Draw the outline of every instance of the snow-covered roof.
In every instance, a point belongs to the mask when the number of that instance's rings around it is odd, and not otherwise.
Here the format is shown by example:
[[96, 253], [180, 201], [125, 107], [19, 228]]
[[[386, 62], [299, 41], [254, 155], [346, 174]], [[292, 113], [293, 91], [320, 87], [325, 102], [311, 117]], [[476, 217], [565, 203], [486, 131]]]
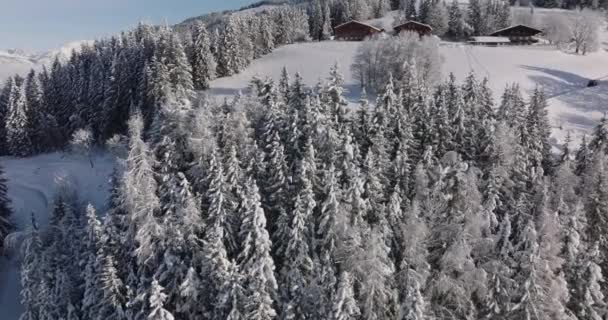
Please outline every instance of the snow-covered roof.
[[337, 29], [346, 25], [351, 24], [353, 23], [362, 25], [368, 27], [377, 31], [380, 32], [384, 31], [384, 30], [371, 25], [357, 20], [353, 20], [346, 22], [335, 27], [335, 29]]
[[475, 36], [470, 38], [470, 42], [483, 43], [509, 43], [511, 42], [509, 38], [505, 37], [485, 36]]
[[411, 20], [407, 21], [406, 22], [394, 27], [394, 30], [398, 30], [407, 25], [414, 24], [412, 25], [417, 25], [424, 28], [427, 28], [432, 31], [433, 29], [430, 25], [415, 21]]
[[519, 25], [515, 25], [500, 29], [493, 32], [490, 34], [493, 35], [498, 34], [508, 30], [519, 28], [523, 28], [534, 32], [541, 33], [543, 31], [532, 27], [521, 24], [517, 24]]

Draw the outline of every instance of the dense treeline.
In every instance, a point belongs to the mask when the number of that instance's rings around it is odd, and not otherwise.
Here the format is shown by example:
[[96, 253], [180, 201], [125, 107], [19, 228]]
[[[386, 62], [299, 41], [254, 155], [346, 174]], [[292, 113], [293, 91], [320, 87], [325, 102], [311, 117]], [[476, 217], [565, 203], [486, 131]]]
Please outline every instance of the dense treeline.
[[416, 78], [416, 66], [408, 62], [395, 82], [391, 78], [373, 107], [364, 96], [357, 112], [349, 111], [337, 68], [311, 92], [297, 74], [292, 80], [285, 70], [280, 81], [253, 79], [253, 93], [222, 104], [207, 102], [196, 106], [178, 101], [180, 86], [171, 86], [167, 76], [159, 114], [147, 130], [142, 110], [131, 111], [128, 136], [112, 138], [112, 150], [122, 157], [115, 176], [110, 210], [102, 219], [67, 190], [57, 198], [49, 228], [32, 230], [26, 244], [22, 276], [25, 319], [413, 319], [600, 319], [605, 309], [603, 276], [607, 271], [605, 239], [608, 178], [605, 167], [608, 121], [604, 120], [575, 155], [567, 143], [558, 158], [551, 151], [545, 97], [538, 89], [525, 101], [517, 85], [509, 86], [496, 107], [486, 80], [479, 81], [472, 74], [460, 85], [453, 78], [433, 88]]
[[89, 129], [97, 143], [102, 143], [115, 134], [125, 134], [130, 112], [135, 109], [141, 110], [146, 126], [150, 125], [163, 101], [164, 91], [173, 90], [179, 98], [175, 100], [194, 98], [194, 90], [206, 89], [212, 79], [237, 73], [248, 65], [252, 60], [270, 52], [277, 46], [308, 39], [308, 20], [305, 12], [291, 7], [280, 7], [255, 15], [232, 16], [219, 28], [209, 31], [204, 24], [196, 24], [191, 32], [177, 33], [167, 27], [158, 27], [142, 24], [131, 31], [109, 39], [100, 40], [91, 45], [85, 45], [65, 63], [57, 60], [50, 67], [39, 72], [32, 71], [25, 79], [18, 76], [9, 79], [0, 92], [0, 155], [25, 156], [63, 148], [77, 129]]

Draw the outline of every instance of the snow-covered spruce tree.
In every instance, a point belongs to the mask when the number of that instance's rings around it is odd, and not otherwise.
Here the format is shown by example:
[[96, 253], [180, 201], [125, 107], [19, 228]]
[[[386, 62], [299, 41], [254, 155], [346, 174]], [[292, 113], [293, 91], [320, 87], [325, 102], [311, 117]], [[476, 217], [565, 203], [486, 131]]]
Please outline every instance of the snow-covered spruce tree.
[[330, 40], [332, 36], [333, 32], [332, 26], [331, 23], [331, 10], [329, 5], [329, 1], [325, 1], [325, 5], [323, 9], [323, 23], [321, 29], [321, 35], [320, 39], [323, 40]]
[[45, 262], [42, 259], [42, 244], [39, 229], [33, 216], [32, 219], [32, 226], [27, 238], [23, 245], [23, 260], [21, 266], [21, 304], [24, 310], [19, 320], [34, 320], [39, 319], [40, 311], [39, 313], [40, 306], [39, 295], [44, 294], [41, 289], [41, 282], [43, 275], [41, 272], [41, 264]]
[[444, 2], [439, 1], [435, 1], [432, 5], [427, 22], [433, 29], [433, 32], [438, 35], [442, 36], [448, 31], [449, 23], [449, 18], [448, 14], [447, 9]]
[[602, 319], [606, 305], [605, 297], [601, 288], [601, 283], [605, 280], [601, 269], [597, 262], [600, 255], [598, 245], [594, 244], [586, 251], [581, 252], [577, 260], [577, 268], [575, 276], [572, 283], [571, 292], [570, 308], [578, 319]]
[[532, 160], [532, 165], [538, 167], [542, 167], [544, 171], [548, 174], [552, 173], [553, 163], [550, 141], [551, 129], [548, 118], [547, 107], [547, 102], [543, 92], [538, 88], [536, 88], [531, 98], [528, 116], [527, 117], [527, 124], [526, 124], [529, 134], [528, 140], [524, 141]]
[[237, 254], [238, 242], [238, 231], [234, 228], [238, 225], [235, 217], [236, 213], [228, 201], [229, 197], [224, 172], [221, 159], [214, 150], [209, 168], [210, 182], [206, 197], [209, 204], [206, 220], [206, 225], [212, 228], [218, 227], [222, 229], [222, 242], [224, 243], [225, 249], [229, 257], [233, 257]]
[[467, 19], [466, 21], [468, 25], [472, 28], [474, 35], [481, 35], [485, 34], [486, 30], [486, 23], [484, 20], [483, 6], [482, 3], [483, 0], [471, 0], [468, 5]]
[[462, 13], [458, 1], [453, 0], [450, 5], [448, 9], [448, 13], [447, 34], [448, 36], [456, 39], [463, 38], [465, 30], [463, 14]]
[[360, 315], [360, 310], [357, 302], [355, 298], [353, 281], [351, 275], [347, 272], [342, 272], [340, 276], [336, 293], [332, 301], [332, 313], [330, 319], [335, 320], [356, 320]]
[[192, 79], [195, 89], [200, 90], [207, 89], [209, 86], [209, 82], [215, 78], [216, 66], [215, 59], [211, 51], [211, 42], [209, 33], [205, 24], [200, 22], [195, 25], [193, 32], [193, 44], [191, 56], [192, 74]]
[[240, 234], [242, 240], [240, 252], [237, 259], [239, 266], [244, 278], [243, 285], [246, 302], [243, 313], [246, 319], [261, 320], [274, 319], [277, 314], [275, 309], [276, 293], [278, 287], [274, 272], [275, 267], [270, 253], [272, 245], [269, 235], [266, 229], [266, 219], [261, 204], [258, 188], [254, 180], [249, 179], [246, 184], [244, 198], [242, 204], [243, 211]]
[[[395, 268], [388, 254], [390, 249], [386, 245], [382, 235], [378, 230], [368, 228], [361, 237], [360, 247], [355, 250], [356, 254], [351, 258], [347, 260], [347, 265], [346, 269], [352, 269], [358, 283], [357, 287], [360, 288], [357, 299], [360, 304], [361, 316], [366, 319], [392, 319], [398, 314], [398, 300], [397, 293], [395, 289]], [[351, 232], [358, 232], [358, 229], [352, 229]]]
[[606, 255], [604, 253], [608, 245], [603, 234], [608, 227], [607, 210], [606, 204], [608, 204], [608, 178], [605, 167], [605, 160], [601, 154], [597, 154], [593, 156], [593, 162], [583, 179], [583, 192], [585, 192], [585, 206], [587, 217], [588, 228], [587, 233], [589, 243], [597, 245], [600, 251], [599, 264], [602, 269], [602, 274], [608, 272], [607, 266], [608, 266]]
[[27, 101], [25, 94], [25, 85], [16, 85], [15, 82], [10, 82], [13, 84], [9, 95], [7, 107], [8, 108], [8, 112], [6, 120], [6, 137], [8, 150], [10, 154], [17, 156], [24, 157], [32, 154], [34, 150], [30, 136], [31, 125], [30, 122]]
[[32, 70], [27, 77], [25, 85], [27, 105], [28, 105], [27, 111], [29, 112], [28, 117], [30, 120], [30, 126], [29, 130], [34, 152], [40, 152], [49, 147], [45, 145], [48, 138], [44, 137], [47, 135], [51, 128], [48, 128], [48, 115], [46, 112], [46, 106], [43, 99], [43, 88], [38, 74]]
[[90, 203], [86, 208], [86, 227], [84, 235], [84, 242], [83, 246], [84, 250], [81, 263], [85, 265], [83, 273], [84, 285], [82, 307], [82, 313], [84, 317], [94, 319], [99, 313], [101, 304], [100, 303], [103, 297], [102, 284], [100, 279], [103, 263], [104, 256], [101, 239], [102, 233], [101, 224], [97, 217], [95, 208]]
[[154, 280], [151, 285], [150, 289], [149, 298], [149, 303], [151, 311], [147, 317], [147, 319], [152, 320], [173, 320], [174, 317], [168, 310], [164, 309], [164, 304], [168, 296], [163, 292], [164, 288], [159, 284], [157, 280]]
[[476, 318], [478, 311], [474, 302], [483, 298], [486, 291], [487, 273], [477, 265], [475, 254], [485, 243], [488, 225], [484, 220], [480, 194], [478, 190], [475, 170], [460, 160], [460, 156], [454, 152], [448, 152], [442, 159], [438, 169], [442, 173], [434, 183], [433, 193], [439, 193], [433, 196], [439, 202], [432, 213], [431, 240], [429, 244], [429, 262], [433, 271], [429, 280], [429, 296], [430, 308], [436, 316], [444, 316], [452, 314], [462, 318]]
[[9, 233], [13, 227], [13, 223], [11, 219], [12, 212], [11, 203], [7, 193], [8, 191], [7, 184], [7, 180], [6, 180], [3, 166], [0, 163], [0, 241], [2, 241], [2, 248], [4, 245], [4, 240]]
[[563, 245], [560, 232], [560, 223], [556, 212], [551, 211], [547, 206], [547, 190], [539, 190], [531, 214], [535, 214], [539, 223], [535, 223], [532, 216], [528, 216], [526, 224], [519, 237], [517, 242], [514, 256], [518, 264], [517, 273], [514, 278], [518, 286], [514, 305], [508, 313], [506, 319], [568, 319], [568, 312], [566, 307], [569, 297], [569, 293], [562, 267], [564, 260], [559, 256]]
[[587, 142], [587, 136], [588, 135], [584, 134], [581, 142], [575, 156], [575, 172], [579, 177], [589, 169], [591, 165], [592, 153]]
[[307, 288], [312, 278], [313, 264], [311, 256], [311, 249], [313, 233], [314, 229], [313, 225], [314, 221], [313, 212], [316, 206], [312, 183], [309, 178], [309, 174], [314, 174], [310, 161], [301, 161], [298, 173], [297, 194], [295, 200], [292, 218], [290, 222], [287, 237], [278, 241], [286, 241], [282, 265], [281, 276], [283, 286], [281, 296], [285, 302], [282, 317], [290, 319], [304, 319], [312, 310], [305, 310], [304, 303]]
[[307, 13], [309, 17], [309, 25], [311, 38], [314, 40], [322, 40], [322, 30], [324, 21], [323, 20], [324, 15], [323, 8], [323, 1], [319, 0], [315, 0], [310, 2], [308, 6]]
[[[340, 261], [339, 255], [343, 249], [343, 242], [345, 239], [349, 218], [345, 209], [341, 190], [338, 184], [336, 172], [334, 166], [330, 165], [326, 170], [324, 174], [323, 185], [323, 193], [324, 201], [320, 206], [321, 210], [316, 223], [315, 242], [315, 253], [319, 257], [315, 264], [320, 265], [320, 274], [316, 274], [316, 281], [319, 285], [322, 293], [318, 299], [323, 303], [329, 304], [334, 294], [333, 288], [336, 283], [336, 270], [339, 265]], [[329, 310], [322, 310], [328, 313]]]
[[235, 23], [233, 19], [229, 19], [221, 33], [218, 43], [218, 48], [216, 54], [217, 60], [217, 75], [221, 77], [229, 76], [239, 72], [243, 66], [240, 65], [237, 59], [241, 52], [240, 44], [237, 40], [237, 33]]
[[591, 141], [589, 141], [588, 148], [593, 152], [602, 152], [600, 151], [608, 152], [608, 119], [605, 114], [600, 121], [596, 126], [593, 133]]

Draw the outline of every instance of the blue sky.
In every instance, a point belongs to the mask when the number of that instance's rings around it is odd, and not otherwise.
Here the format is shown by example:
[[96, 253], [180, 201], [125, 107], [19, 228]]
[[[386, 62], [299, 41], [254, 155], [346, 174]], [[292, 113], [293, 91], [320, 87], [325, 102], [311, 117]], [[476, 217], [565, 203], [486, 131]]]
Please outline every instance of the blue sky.
[[252, 0], [0, 0], [0, 48], [17, 48], [29, 50], [45, 50], [58, 47], [68, 42], [78, 40], [89, 40], [113, 34], [131, 27], [140, 21], [158, 23], [166, 21], [171, 24], [182, 21], [183, 19], [209, 12], [230, 9], [236, 9], [256, 1]]

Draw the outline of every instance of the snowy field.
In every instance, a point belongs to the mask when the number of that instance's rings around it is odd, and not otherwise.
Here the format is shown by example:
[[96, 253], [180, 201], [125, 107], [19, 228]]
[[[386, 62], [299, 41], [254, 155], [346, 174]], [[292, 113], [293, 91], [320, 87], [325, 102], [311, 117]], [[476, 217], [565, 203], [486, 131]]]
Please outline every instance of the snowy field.
[[[550, 47], [487, 47], [469, 46], [458, 43], [443, 42], [440, 51], [444, 59], [443, 71], [444, 77], [453, 72], [460, 81], [472, 70], [480, 77], [489, 77], [497, 103], [506, 85], [517, 82], [528, 92], [534, 89], [537, 85], [543, 88], [549, 98], [549, 113], [551, 122], [555, 130], [554, 135], [560, 142], [565, 137], [567, 130], [571, 130], [575, 139], [580, 139], [583, 133], [588, 132], [608, 109], [608, 78], [595, 88], [586, 88], [587, 80], [608, 77], [608, 53], [605, 49], [585, 56], [581, 56], [558, 51]], [[277, 49], [271, 54], [253, 62], [251, 66], [241, 73], [232, 77], [215, 80], [209, 93], [222, 98], [232, 95], [239, 91], [246, 91], [252, 76], [280, 78], [281, 69], [285, 66], [291, 74], [299, 71], [308, 85], [313, 86], [321, 79], [327, 76], [329, 69], [337, 61], [346, 80], [345, 86], [348, 91], [348, 100], [356, 106], [361, 91], [349, 68], [358, 46], [359, 42], [346, 42], [330, 41], [289, 45]]]
[[[45, 225], [48, 221], [50, 211], [59, 184], [66, 182], [70, 184], [78, 191], [83, 203], [92, 203], [100, 213], [104, 211], [109, 194], [109, 181], [113, 168], [113, 159], [108, 155], [102, 154], [94, 157], [94, 169], [90, 165], [89, 160], [81, 156], [58, 153], [52, 153], [24, 159], [8, 157], [0, 157], [0, 164], [4, 167], [8, 181], [8, 195], [11, 200], [14, 213], [13, 217], [19, 231], [27, 230], [31, 224], [30, 215], [34, 214], [40, 225]], [[13, 252], [11, 261], [0, 260], [0, 320], [17, 320], [21, 314], [20, 299], [20, 279], [18, 269], [18, 255]]]

